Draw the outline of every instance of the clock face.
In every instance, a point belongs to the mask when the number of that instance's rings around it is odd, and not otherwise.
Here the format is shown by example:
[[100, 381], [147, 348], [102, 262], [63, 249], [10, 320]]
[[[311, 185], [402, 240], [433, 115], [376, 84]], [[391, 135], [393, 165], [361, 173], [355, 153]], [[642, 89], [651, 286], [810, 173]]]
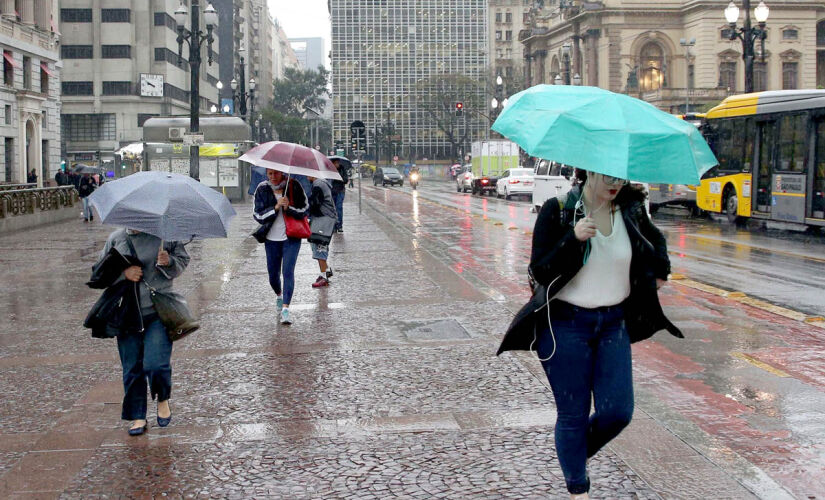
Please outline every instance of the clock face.
[[140, 87], [140, 96], [159, 97], [163, 97], [163, 75], [155, 74], [141, 74]]

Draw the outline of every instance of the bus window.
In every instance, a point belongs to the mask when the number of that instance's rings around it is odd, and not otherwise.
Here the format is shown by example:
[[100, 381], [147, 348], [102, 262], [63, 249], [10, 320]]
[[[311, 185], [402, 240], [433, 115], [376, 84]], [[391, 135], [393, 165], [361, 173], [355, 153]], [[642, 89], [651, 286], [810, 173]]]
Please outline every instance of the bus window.
[[825, 220], [825, 118], [818, 120], [816, 128], [817, 129], [814, 162], [814, 168], [813, 191], [811, 199], [811, 217]]
[[805, 173], [805, 145], [806, 115], [802, 114], [794, 115], [782, 116], [779, 129], [779, 142], [777, 170], [786, 172]]
[[547, 175], [548, 169], [548, 162], [545, 160], [540, 160], [535, 175]]
[[550, 171], [549, 175], [554, 176], [560, 176], [561, 166], [561, 164], [556, 162], [552, 162], [550, 167]]

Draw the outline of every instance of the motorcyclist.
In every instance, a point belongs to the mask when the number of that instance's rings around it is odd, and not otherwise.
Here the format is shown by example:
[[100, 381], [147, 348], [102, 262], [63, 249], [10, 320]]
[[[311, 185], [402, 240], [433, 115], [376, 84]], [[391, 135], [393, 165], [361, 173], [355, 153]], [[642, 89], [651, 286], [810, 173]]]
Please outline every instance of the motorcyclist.
[[419, 182], [420, 182], [421, 176], [418, 166], [411, 166], [409, 173], [409, 177], [410, 183], [413, 189], [416, 189]]

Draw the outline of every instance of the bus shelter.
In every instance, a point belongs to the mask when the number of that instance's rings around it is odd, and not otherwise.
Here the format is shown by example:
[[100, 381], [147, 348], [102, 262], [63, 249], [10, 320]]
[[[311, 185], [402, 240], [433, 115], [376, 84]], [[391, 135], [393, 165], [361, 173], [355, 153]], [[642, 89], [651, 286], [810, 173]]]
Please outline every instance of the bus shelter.
[[[239, 117], [223, 116], [208, 116], [200, 118], [200, 132], [204, 137], [204, 143], [199, 149], [199, 174], [201, 182], [222, 192], [232, 201], [240, 201], [246, 198], [251, 176], [250, 168], [239, 165], [238, 158], [253, 146], [250, 127]], [[156, 117], [146, 121], [143, 128], [143, 170], [151, 170], [171, 172], [189, 176], [190, 148], [182, 142], [182, 138], [188, 130], [189, 122], [188, 117]]]

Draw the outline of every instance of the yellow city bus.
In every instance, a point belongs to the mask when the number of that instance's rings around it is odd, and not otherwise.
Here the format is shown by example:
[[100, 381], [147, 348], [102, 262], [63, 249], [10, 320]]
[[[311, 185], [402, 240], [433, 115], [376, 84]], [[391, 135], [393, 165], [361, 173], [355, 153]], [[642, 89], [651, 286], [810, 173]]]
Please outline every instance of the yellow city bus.
[[751, 218], [797, 224], [825, 226], [825, 90], [784, 90], [753, 93], [728, 97], [717, 106], [707, 112], [702, 128], [703, 134], [720, 163], [704, 175], [697, 191], [697, 206], [703, 210], [726, 214], [731, 222]]

